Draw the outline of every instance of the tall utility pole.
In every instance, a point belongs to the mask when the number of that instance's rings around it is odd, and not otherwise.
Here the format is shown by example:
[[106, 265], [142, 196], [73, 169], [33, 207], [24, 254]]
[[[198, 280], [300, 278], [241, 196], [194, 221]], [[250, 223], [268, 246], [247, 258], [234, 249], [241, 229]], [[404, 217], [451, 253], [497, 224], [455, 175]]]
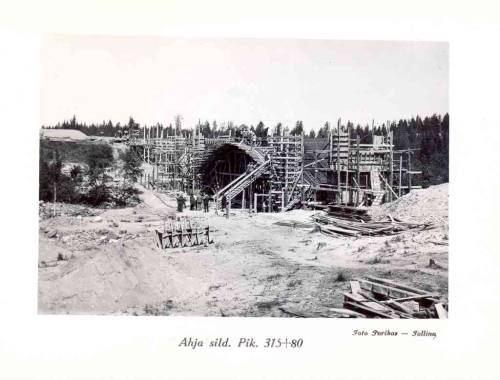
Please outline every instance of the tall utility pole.
[[408, 175], [408, 192], [411, 192], [411, 186], [412, 188], [411, 179], [411, 151], [409, 147], [408, 150], [408, 167], [407, 171]]
[[[53, 190], [53, 217], [57, 216], [56, 215], [56, 209], [57, 191], [56, 184], [56, 180], [54, 177]], [[57, 163], [56, 162], [56, 153], [57, 152], [53, 151], [53, 164]]]
[[337, 174], [337, 189], [339, 200], [340, 205], [342, 202], [341, 184], [340, 183], [341, 179], [340, 172], [340, 136], [341, 120], [339, 117], [337, 127], [337, 160], [336, 164]]
[[194, 160], [195, 140], [195, 138], [196, 130], [192, 132], [192, 147], [190, 157], [190, 167], [189, 167], [192, 177], [192, 194], [194, 194], [195, 186], [195, 179]]
[[358, 206], [360, 202], [360, 151], [360, 138], [358, 134], [356, 137], [356, 144], [357, 148], [356, 157], [356, 176], [357, 186], [356, 197], [356, 206]]
[[[394, 172], [393, 164], [394, 166], [393, 159], [393, 131], [391, 131], [389, 126], [388, 127], [389, 140], [390, 148], [390, 158], [389, 156], [390, 164], [390, 178], [389, 185], [392, 190], [393, 184], [393, 177], [394, 175], [393, 170]], [[392, 203], [393, 200], [393, 193], [390, 189], [389, 192], [389, 198]], [[388, 125], [389, 125], [389, 121], [388, 120]]]
[[400, 156], [399, 165], [399, 187], [398, 196], [401, 197], [401, 193], [402, 179], [402, 155], [403, 157], [402, 153]]
[[143, 141], [144, 145], [143, 146], [143, 159], [145, 163], [146, 161], [146, 126], [144, 126], [143, 133]]
[[374, 124], [374, 119], [372, 119], [372, 126], [371, 130], [372, 134], [372, 145], [375, 141], [374, 142], [375, 138], [374, 140], [375, 133]]
[[301, 178], [300, 179], [301, 187], [300, 192], [301, 190], [301, 195], [300, 198], [302, 203], [304, 200], [304, 181], [303, 177], [304, 169], [304, 131], [302, 131], [301, 136], [301, 170], [300, 174]]
[[346, 204], [348, 204], [352, 202], [352, 193], [349, 185], [349, 181], [350, 161], [350, 123], [348, 120], [347, 127], [347, 152], [346, 173], [346, 185], [347, 197]]
[[57, 216], [56, 215], [56, 190], [57, 192], [56, 188], [56, 184], [55, 181], [53, 185], [54, 187], [54, 192], [53, 209], [53, 217]]

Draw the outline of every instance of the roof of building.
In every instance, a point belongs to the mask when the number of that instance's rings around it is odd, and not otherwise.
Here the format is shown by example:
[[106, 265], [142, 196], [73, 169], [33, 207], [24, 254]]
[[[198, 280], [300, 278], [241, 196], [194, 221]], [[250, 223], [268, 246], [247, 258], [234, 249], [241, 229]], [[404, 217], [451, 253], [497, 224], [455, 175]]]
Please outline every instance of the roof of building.
[[69, 129], [41, 129], [40, 133], [40, 137], [52, 139], [62, 139], [79, 140], [83, 140], [89, 137], [82, 132], [77, 130]]

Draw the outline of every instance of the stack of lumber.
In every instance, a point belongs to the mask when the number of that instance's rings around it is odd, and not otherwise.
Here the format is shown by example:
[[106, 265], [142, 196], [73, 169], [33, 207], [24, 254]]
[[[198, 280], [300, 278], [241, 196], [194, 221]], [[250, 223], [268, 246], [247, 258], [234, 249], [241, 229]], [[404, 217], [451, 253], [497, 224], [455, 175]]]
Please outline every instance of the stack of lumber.
[[359, 221], [364, 221], [366, 222], [371, 220], [371, 216], [368, 212], [368, 208], [356, 207], [347, 206], [339, 205], [328, 205], [327, 212], [328, 215], [336, 218], [341, 219]]
[[447, 318], [447, 306], [440, 301], [440, 295], [397, 283], [393, 281], [380, 278], [367, 276], [367, 279], [355, 279], [350, 282], [351, 288], [351, 293], [344, 293], [344, 308], [362, 314], [367, 318], [406, 319]]
[[433, 226], [429, 223], [413, 223], [403, 222], [390, 217], [388, 221], [376, 221], [350, 220], [343, 218], [334, 217], [327, 213], [317, 213], [311, 216], [316, 225], [322, 233], [332, 236], [351, 236], [355, 237], [360, 236], [369, 236], [392, 235], [413, 229], [427, 229]]
[[327, 209], [328, 207], [329, 206], [321, 202], [315, 201], [308, 201], [310, 202], [305, 202], [305, 204], [307, 207], [315, 210], [316, 209]]

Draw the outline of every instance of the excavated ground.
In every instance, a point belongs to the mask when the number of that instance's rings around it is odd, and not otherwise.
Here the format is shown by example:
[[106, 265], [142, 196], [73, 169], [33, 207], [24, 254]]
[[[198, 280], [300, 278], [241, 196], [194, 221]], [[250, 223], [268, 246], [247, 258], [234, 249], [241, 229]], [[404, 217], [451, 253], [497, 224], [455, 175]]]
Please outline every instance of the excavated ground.
[[[86, 210], [64, 205], [57, 205], [62, 210], [68, 209], [67, 215], [47, 218], [50, 213], [41, 213], [39, 247], [39, 290], [38, 305], [40, 313], [227, 316], [284, 316], [278, 306], [290, 306], [305, 311], [315, 311], [330, 307], [342, 307], [343, 293], [349, 290], [349, 279], [369, 275], [383, 277], [430, 291], [438, 291], [447, 299], [448, 287], [448, 185], [440, 185], [412, 193], [391, 204], [373, 209], [374, 217], [381, 218], [388, 214], [409, 221], [434, 221], [436, 228], [424, 231], [410, 231], [394, 236], [351, 238], [334, 238], [323, 235], [308, 225], [289, 226], [291, 221], [309, 223], [312, 211], [296, 210], [281, 214], [262, 214], [250, 215], [236, 209], [229, 219], [211, 212], [194, 211], [176, 212], [174, 197], [165, 194], [159, 195], [142, 188], [141, 203], [135, 207], [109, 210]], [[170, 216], [187, 216], [193, 222], [216, 229], [213, 245], [160, 250], [155, 246], [154, 230], [163, 228], [164, 220]], [[429, 259], [435, 260], [435, 265], [429, 266]]]

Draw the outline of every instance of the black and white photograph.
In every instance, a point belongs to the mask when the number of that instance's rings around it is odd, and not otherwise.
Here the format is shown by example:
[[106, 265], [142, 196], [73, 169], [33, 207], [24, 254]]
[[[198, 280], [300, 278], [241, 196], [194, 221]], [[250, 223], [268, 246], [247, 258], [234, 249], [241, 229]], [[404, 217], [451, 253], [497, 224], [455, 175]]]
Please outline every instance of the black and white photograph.
[[189, 38], [46, 34], [41, 43], [39, 159], [39, 193], [38, 314], [322, 318], [447, 319], [448, 300], [449, 85], [449, 48], [446, 42], [223, 38]]
[[233, 380], [498, 379], [497, 361], [500, 279], [498, 176], [498, 89], [500, 85], [500, 7], [492, 0], [479, 0], [471, 4], [448, 1], [402, 1], [186, 0], [140, 1], [28, 0], [2, 3], [0, 15], [0, 105], [2, 120], [2, 149], [0, 295], [0, 379], [149, 380]]

